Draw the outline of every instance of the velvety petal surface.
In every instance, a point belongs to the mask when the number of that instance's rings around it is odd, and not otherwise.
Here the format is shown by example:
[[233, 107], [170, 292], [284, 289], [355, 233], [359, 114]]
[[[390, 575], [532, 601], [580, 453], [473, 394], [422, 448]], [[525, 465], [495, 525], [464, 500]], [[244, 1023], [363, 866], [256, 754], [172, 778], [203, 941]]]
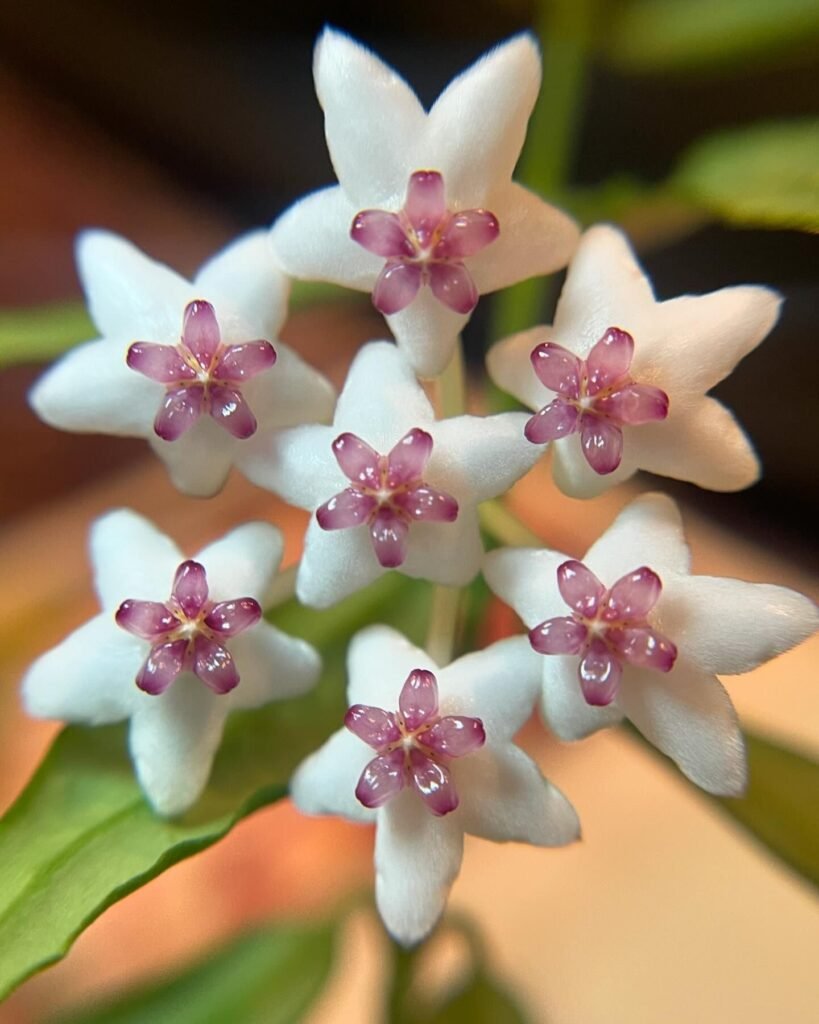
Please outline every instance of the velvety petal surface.
[[212, 497], [224, 486], [232, 466], [237, 443], [230, 433], [217, 424], [209, 415], [200, 416], [192, 428], [176, 440], [171, 442], [163, 440], [151, 430], [148, 439], [150, 446], [165, 464], [172, 482], [183, 493], [198, 497]]
[[113, 614], [125, 599], [151, 600], [164, 603], [168, 598], [176, 569], [185, 558], [172, 540], [155, 527], [150, 521], [129, 509], [120, 509], [102, 516], [92, 526], [90, 533], [90, 552], [95, 574], [95, 585], [103, 609], [109, 610], [113, 621]]
[[406, 575], [450, 586], [463, 586], [472, 580], [479, 571], [483, 552], [477, 513], [473, 507], [463, 507], [453, 522], [417, 522], [412, 524], [406, 557], [400, 569]]
[[495, 384], [533, 410], [539, 410], [552, 401], [556, 396], [545, 388], [533, 371], [530, 359], [533, 351], [539, 345], [552, 339], [548, 328], [537, 327], [527, 331], [521, 332], [496, 343], [490, 348], [486, 358], [487, 371]]
[[432, 378], [441, 374], [451, 361], [458, 337], [469, 319], [469, 315], [456, 312], [437, 299], [429, 287], [423, 287], [410, 306], [402, 311], [386, 317], [388, 325], [400, 349], [417, 375], [422, 378]]
[[354, 821], [371, 822], [375, 820], [375, 812], [363, 806], [355, 796], [355, 790], [362, 772], [373, 757], [373, 750], [344, 727], [332, 735], [318, 751], [310, 756], [299, 766], [290, 782], [290, 792], [294, 803], [302, 812], [313, 815], [337, 814]]
[[322, 425], [307, 425], [289, 428], [263, 437], [257, 435], [251, 439], [241, 461], [242, 471], [250, 481], [279, 495], [289, 504], [312, 511], [348, 486], [349, 482], [339, 468], [332, 451], [332, 444], [339, 432], [336, 428]]
[[269, 522], [251, 522], [238, 527], [203, 549], [196, 556], [196, 560], [206, 567], [211, 599], [215, 601], [224, 601], [249, 596], [264, 605], [267, 591], [273, 580], [281, 560], [283, 549], [283, 542], [281, 532]]
[[548, 728], [561, 739], [570, 741], [582, 739], [598, 730], [615, 724], [622, 719], [623, 713], [618, 701], [604, 706], [591, 706], [584, 698], [578, 677], [578, 656], [541, 656], [541, 667], [543, 684], [541, 706], [542, 714]]
[[329, 532], [321, 529], [315, 518], [311, 518], [305, 536], [304, 552], [298, 570], [296, 593], [301, 602], [316, 608], [326, 608], [367, 585], [387, 571], [378, 563], [366, 525], [352, 529]]
[[557, 587], [557, 568], [569, 558], [565, 554], [545, 549], [501, 548], [490, 552], [484, 558], [483, 573], [492, 591], [516, 611], [529, 629], [554, 616], [564, 616], [569, 613]]
[[131, 722], [129, 745], [139, 782], [155, 810], [162, 815], [174, 816], [185, 811], [197, 800], [207, 781], [216, 749], [221, 739], [228, 706], [189, 673], [183, 673], [161, 697], [146, 697]]
[[663, 595], [661, 609], [663, 628], [673, 638], [681, 652], [693, 664], [708, 673], [733, 674], [748, 672], [806, 639], [819, 627], [819, 610], [810, 598], [784, 587], [709, 576], [675, 577], [669, 580]]
[[624, 678], [618, 701], [624, 712], [647, 739], [672, 759], [689, 779], [708, 792], [724, 796], [739, 796], [745, 788], [747, 767], [743, 740], [735, 711], [727, 694], [717, 679], [680, 659], [672, 671], [666, 674], [630, 669]]
[[288, 635], [263, 621], [231, 641], [230, 648], [240, 675], [240, 684], [225, 697], [231, 708], [256, 708], [271, 701], [298, 697], [310, 690], [317, 681], [321, 668], [321, 660], [315, 649], [305, 641]]
[[530, 843], [539, 846], [561, 846], [580, 838], [580, 823], [573, 807], [560, 790], [544, 779], [535, 763], [517, 747], [506, 746], [499, 749], [486, 749], [459, 761], [453, 769], [461, 801], [455, 817], [466, 832], [497, 842], [513, 841]]
[[427, 935], [442, 913], [449, 890], [459, 871], [463, 853], [463, 831], [452, 813], [441, 818], [430, 814], [417, 793], [406, 788], [379, 811], [375, 848], [376, 884], [376, 902], [387, 929], [398, 942], [409, 946]]
[[347, 661], [349, 683], [348, 698], [349, 703], [370, 705], [390, 710], [397, 709], [400, 692], [408, 676], [417, 669], [431, 671], [437, 678], [439, 674], [438, 668], [426, 652], [410, 643], [401, 633], [390, 627], [382, 625], [374, 625], [365, 628], [354, 635], [348, 648]]

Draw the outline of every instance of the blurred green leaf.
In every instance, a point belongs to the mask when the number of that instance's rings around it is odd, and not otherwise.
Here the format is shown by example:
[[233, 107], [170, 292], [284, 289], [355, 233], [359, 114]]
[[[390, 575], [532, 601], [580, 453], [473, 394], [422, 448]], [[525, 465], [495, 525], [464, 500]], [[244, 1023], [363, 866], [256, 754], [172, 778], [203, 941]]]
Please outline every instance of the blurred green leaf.
[[90, 1010], [78, 1010], [58, 1018], [59, 1024], [225, 1024], [298, 1024], [324, 987], [332, 967], [334, 932], [331, 926], [313, 927], [277, 925], [239, 938], [170, 978], [126, 994], [107, 1004]]
[[484, 971], [477, 971], [462, 989], [431, 1015], [418, 1018], [418, 1024], [525, 1024], [526, 1018], [509, 994], [500, 987]]
[[791, 49], [811, 53], [812, 45], [819, 36], [819, 4], [814, 0], [631, 0], [613, 20], [608, 38], [607, 52], [612, 62], [626, 70], [644, 72], [698, 69], [731, 65], [744, 67], [755, 58], [768, 62]]
[[819, 231], [819, 119], [803, 119], [791, 121], [760, 124], [710, 137], [696, 144], [684, 158], [669, 183], [677, 193], [730, 222], [748, 227], [779, 228]]
[[430, 585], [392, 573], [328, 611], [317, 612], [290, 602], [270, 617], [282, 628], [315, 643], [325, 659], [321, 683], [308, 697], [231, 715], [207, 790], [194, 808], [181, 818], [169, 822], [154, 815], [142, 797], [128, 759], [125, 727], [67, 728], [60, 734], [28, 786], [0, 823], [0, 999], [31, 974], [64, 956], [76, 936], [110, 905], [181, 860], [218, 841], [245, 815], [282, 797], [293, 768], [339, 725], [345, 708], [345, 652], [350, 633], [367, 622], [380, 621], [396, 625], [417, 642], [422, 642], [428, 614]]
[[778, 858], [812, 884], [819, 887], [819, 817], [816, 812], [819, 807], [819, 764], [796, 752], [756, 735], [746, 733], [749, 762], [749, 787], [743, 799], [719, 799], [721, 808]]
[[[98, 333], [82, 302], [71, 302], [0, 311], [0, 368], [13, 365], [51, 361], [77, 344], [97, 337]], [[294, 282], [291, 289], [290, 308], [296, 310], [333, 301], [355, 300], [358, 295], [340, 287], [320, 282]]]

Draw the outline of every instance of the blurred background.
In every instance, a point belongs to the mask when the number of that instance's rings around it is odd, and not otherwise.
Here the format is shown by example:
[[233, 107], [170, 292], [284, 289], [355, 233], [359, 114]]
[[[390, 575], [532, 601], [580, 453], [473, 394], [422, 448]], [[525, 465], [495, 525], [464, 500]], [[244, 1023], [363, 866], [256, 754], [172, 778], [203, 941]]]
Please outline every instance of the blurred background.
[[[781, 323], [718, 391], [759, 446], [764, 480], [742, 495], [714, 495], [662, 481], [686, 505], [698, 570], [786, 584], [816, 595], [819, 446], [817, 435], [819, 208], [819, 6], [799, 0], [659, 0], [533, 3], [453, 0], [446, 4], [196, 2], [113, 4], [104, 0], [32, 1], [0, 7], [0, 430], [7, 441], [0, 455], [0, 553], [8, 581], [0, 600], [0, 802], [8, 806], [49, 743], [54, 729], [22, 718], [15, 688], [24, 665], [93, 612], [84, 539], [91, 519], [116, 504], [129, 503], [195, 546], [238, 521], [256, 516], [282, 523], [294, 561], [304, 518], [238, 479], [207, 504], [176, 495], [141, 441], [78, 436], [52, 430], [34, 419], [24, 397], [47, 355], [86, 335], [73, 259], [73, 236], [87, 225], [111, 228], [187, 275], [236, 233], [272, 221], [294, 199], [333, 180], [311, 76], [312, 42], [327, 21], [362, 39], [402, 73], [429, 105], [446, 83], [494, 42], [523, 28], [547, 24], [545, 115], [553, 113], [561, 157], [526, 155], [528, 179], [586, 222], [613, 218], [631, 232], [660, 298], [747, 282], [773, 285], [787, 297]], [[586, 1024], [632, 1022], [814, 1020], [819, 994], [811, 953], [819, 939], [819, 916], [808, 887], [771, 861], [658, 761], [623, 735], [606, 734], [569, 750], [533, 731], [525, 738], [552, 778], [574, 798], [586, 826], [583, 847], [555, 854], [472, 842], [452, 903], [480, 921], [498, 970], [538, 1021]], [[24, 986], [0, 1011], [2, 1024], [46, 1020], [57, 1008], [88, 1002], [180, 963], [250, 923], [310, 913], [320, 915], [371, 879], [371, 838], [364, 829], [301, 819], [284, 802], [251, 818], [216, 848], [174, 869], [99, 919], [63, 964]], [[811, 753], [819, 751], [815, 642], [729, 687], [744, 720]], [[289, 321], [283, 337], [339, 384], [355, 347], [385, 330], [365, 299], [301, 309]], [[626, 490], [589, 507], [554, 495], [541, 472], [515, 491], [515, 508], [555, 546], [579, 554], [634, 492]], [[359, 914], [343, 940], [343, 972], [310, 1020], [378, 1021], [378, 959], [385, 951], [378, 927]], [[475, 380], [497, 312], [484, 300], [465, 337]], [[515, 627], [497, 614], [491, 635]]]

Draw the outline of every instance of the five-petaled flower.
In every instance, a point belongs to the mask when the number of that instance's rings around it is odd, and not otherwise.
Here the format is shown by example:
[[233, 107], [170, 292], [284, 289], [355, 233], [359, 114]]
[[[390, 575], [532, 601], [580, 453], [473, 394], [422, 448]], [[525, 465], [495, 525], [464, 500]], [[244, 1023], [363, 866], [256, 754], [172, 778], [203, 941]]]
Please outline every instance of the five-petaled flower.
[[402, 352], [388, 342], [373, 342], [363, 347], [354, 360], [338, 402], [333, 426], [301, 426], [264, 438], [251, 438], [243, 469], [252, 481], [283, 496], [289, 503], [316, 512], [309, 525], [297, 580], [297, 594], [304, 603], [324, 608], [370, 583], [392, 566], [409, 575], [455, 586], [466, 585], [478, 572], [483, 554], [476, 505], [507, 490], [537, 459], [540, 451], [523, 438], [524, 413], [507, 413], [486, 417], [462, 416], [436, 421], [431, 405]]
[[[23, 682], [24, 705], [33, 716], [96, 725], [130, 719], [129, 746], [139, 782], [155, 810], [164, 815], [179, 815], [197, 800], [207, 781], [228, 713], [233, 709], [250, 708], [304, 693], [317, 679], [321, 663], [314, 649], [302, 640], [286, 636], [258, 616], [282, 556], [281, 534], [268, 523], [252, 523], [240, 526], [186, 562], [172, 541], [146, 520], [129, 510], [118, 510], [95, 522], [91, 532], [91, 553], [102, 612], [32, 664]], [[171, 580], [174, 594], [166, 600]]]
[[126, 360], [130, 368], [166, 386], [166, 393], [154, 423], [155, 434], [167, 441], [177, 440], [194, 424], [202, 413], [209, 413], [214, 420], [236, 438], [245, 439], [257, 430], [257, 422], [242, 393], [242, 383], [275, 365], [276, 353], [270, 342], [261, 339], [232, 345], [222, 345], [220, 329], [211, 303], [200, 300], [189, 303], [184, 312], [181, 340], [177, 346], [137, 341], [128, 348]]
[[[738, 796], [747, 780], [744, 745], [734, 708], [715, 674], [745, 673], [807, 638], [819, 625], [819, 611], [809, 598], [783, 587], [689, 574], [690, 558], [683, 536], [679, 512], [671, 498], [651, 493], [632, 501], [582, 559], [583, 572], [564, 554], [548, 550], [502, 549], [488, 554], [483, 571], [492, 590], [513, 607], [549, 656], [543, 658], [542, 710], [548, 726], [564, 740], [579, 739], [626, 716], [653, 743], [676, 762], [685, 775], [708, 792]], [[622, 670], [616, 691], [608, 701], [588, 701], [588, 696], [609, 698], [605, 671], [594, 668], [589, 683], [578, 677], [578, 630], [559, 622], [567, 600], [603, 642], [599, 657], [615, 675]]]
[[[290, 785], [297, 807], [310, 814], [338, 814], [355, 821], [375, 822], [376, 901], [387, 928], [400, 943], [413, 944], [429, 933], [443, 910], [449, 889], [460, 869], [465, 832], [499, 842], [514, 840], [542, 846], [562, 846], [579, 837], [578, 817], [562, 793], [544, 779], [536, 765], [511, 741], [531, 713], [539, 682], [538, 658], [523, 637], [507, 639], [438, 669], [424, 651], [420, 651], [389, 627], [372, 626], [354, 636], [348, 654], [350, 712], [343, 727], [299, 767]], [[397, 753], [372, 754], [392, 747]], [[398, 715], [381, 710], [398, 706]]]
[[267, 232], [257, 231], [242, 237], [206, 263], [191, 282], [149, 258], [124, 239], [100, 230], [82, 233], [77, 246], [78, 267], [92, 317], [102, 337], [71, 350], [36, 383], [30, 401], [40, 418], [61, 429], [144, 437], [167, 466], [174, 484], [185, 493], [208, 497], [222, 488], [233, 464], [240, 468], [248, 436], [263, 436], [303, 422], [326, 422], [332, 412], [335, 394], [327, 381], [289, 348], [275, 340], [286, 316], [288, 281], [272, 259]]
[[339, 184], [306, 197], [283, 214], [273, 228], [273, 243], [284, 268], [298, 278], [327, 280], [373, 293], [374, 303], [387, 317], [391, 331], [420, 376], [437, 376], [449, 363], [456, 341], [479, 295], [564, 267], [577, 244], [578, 231], [572, 220], [511, 179], [539, 87], [541, 70], [537, 45], [531, 35], [519, 35], [488, 54], [452, 82], [427, 113], [410, 87], [376, 56], [346, 36], [328, 28], [317, 42], [314, 65], [317, 93], [324, 112], [327, 143]]
[[760, 472], [755, 452], [731, 413], [707, 392], [731, 372], [738, 361], [761, 342], [776, 322], [781, 299], [772, 289], [756, 286], [729, 287], [709, 294], [657, 301], [623, 234], [605, 224], [587, 230], [571, 263], [552, 327], [538, 327], [499, 342], [490, 351], [486, 363], [492, 380], [538, 413], [529, 422], [527, 434], [537, 445], [551, 440], [553, 474], [560, 489], [573, 497], [593, 497], [642, 469], [720, 491], [738, 490], [752, 484]]

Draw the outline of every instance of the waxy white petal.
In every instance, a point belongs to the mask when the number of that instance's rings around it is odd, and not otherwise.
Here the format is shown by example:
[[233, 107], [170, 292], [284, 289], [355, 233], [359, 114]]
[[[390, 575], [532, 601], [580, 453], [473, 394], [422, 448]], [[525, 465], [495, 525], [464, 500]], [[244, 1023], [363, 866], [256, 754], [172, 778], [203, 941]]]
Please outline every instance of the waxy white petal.
[[548, 341], [556, 341], [549, 327], [536, 327], [511, 336], [493, 345], [487, 354], [486, 363], [488, 372], [492, 380], [503, 390], [514, 396], [533, 410], [537, 410], [548, 404], [556, 395], [544, 387], [533, 370], [530, 358], [531, 353], [538, 345]]
[[315, 608], [326, 608], [373, 582], [386, 571], [379, 563], [375, 555], [367, 526], [325, 532], [312, 516], [305, 536], [304, 549], [297, 578], [296, 593], [301, 602]]
[[461, 803], [454, 813], [466, 832], [497, 842], [513, 841], [524, 842], [539, 846], [561, 846], [580, 838], [580, 823], [574, 808], [561, 791], [544, 779], [537, 766], [523, 751], [513, 746], [506, 746], [497, 750], [485, 749], [456, 762], [452, 769]]
[[[276, 340], [274, 346], [278, 357], [272, 370], [260, 374], [243, 385], [242, 390], [259, 424], [256, 436], [262, 437], [269, 433], [304, 423], [326, 423], [331, 420], [336, 401], [336, 393], [330, 382], [286, 345]], [[234, 460], [241, 469], [243, 463], [244, 441], [234, 447]]]
[[354, 794], [361, 773], [375, 755], [370, 747], [346, 728], [342, 728], [331, 736], [319, 750], [302, 762], [290, 782], [290, 793], [294, 803], [303, 813], [315, 815], [337, 814], [354, 821], [369, 823], [376, 820], [376, 810], [363, 807]]
[[404, 945], [412, 945], [425, 937], [434, 926], [444, 908], [449, 890], [460, 869], [463, 853], [463, 830], [453, 814], [437, 818], [430, 813], [414, 790], [405, 789], [379, 810], [375, 846], [376, 886], [376, 902], [387, 929], [394, 938]]
[[[238, 442], [208, 415], [202, 415], [190, 430], [174, 441], [165, 441], [151, 430], [146, 437], [152, 449], [165, 464], [172, 482], [180, 491], [191, 496], [205, 498], [214, 496], [222, 489], [228, 478], [238, 446], [244, 442]], [[161, 389], [157, 389], [157, 407], [161, 397]]]
[[210, 599], [216, 602], [248, 596], [262, 603], [281, 561], [283, 546], [282, 533], [271, 524], [263, 522], [252, 522], [241, 525], [200, 551], [193, 559], [204, 565], [207, 573], [210, 595]]
[[150, 521], [129, 509], [119, 509], [102, 516], [92, 525], [90, 533], [90, 553], [95, 572], [95, 585], [103, 609], [114, 612], [123, 601], [129, 598], [164, 602], [169, 596], [175, 571], [184, 558], [178, 547]]
[[326, 28], [317, 42], [314, 58], [314, 74], [317, 94], [325, 115], [325, 132], [332, 162], [341, 186], [352, 200], [362, 207], [377, 205], [401, 205], [409, 174], [406, 167], [408, 143], [422, 131], [426, 119], [424, 110], [413, 91], [396, 72], [370, 51], [343, 33]]
[[819, 627], [819, 609], [810, 598], [784, 587], [706, 576], [671, 577], [665, 583], [659, 611], [663, 629], [676, 643], [681, 654], [705, 672], [724, 674], [744, 673], [775, 657], [806, 639]]
[[226, 696], [232, 709], [260, 707], [272, 701], [296, 697], [310, 690], [317, 681], [321, 670], [321, 660], [315, 649], [303, 640], [289, 636], [265, 622], [260, 623], [230, 641], [230, 649], [240, 675], [240, 684]]
[[747, 773], [744, 743], [735, 710], [726, 692], [715, 677], [689, 664], [683, 659], [679, 659], [669, 674], [632, 669], [624, 674], [618, 701], [624, 712], [649, 741], [674, 760], [686, 776], [707, 792], [723, 796], [740, 796], [745, 789]]
[[448, 523], [413, 523], [410, 529], [410, 539], [407, 557], [399, 569], [410, 577], [425, 579], [448, 586], [466, 586], [479, 572], [483, 554], [483, 550], [477, 513], [474, 507], [462, 505], [454, 522]]
[[397, 344], [418, 376], [422, 378], [431, 378], [440, 375], [450, 363], [459, 336], [469, 319], [469, 315], [463, 315], [453, 311], [436, 299], [428, 287], [423, 287], [410, 305], [400, 312], [386, 317], [386, 321], [397, 340]]
[[483, 571], [486, 581], [494, 593], [514, 609], [529, 629], [554, 616], [568, 614], [568, 610], [559, 592], [557, 584], [557, 568], [571, 556], [546, 549], [500, 548], [490, 552], [485, 556]]
[[588, 551], [582, 560], [606, 586], [610, 586], [626, 573], [646, 563], [663, 578], [664, 573], [687, 573], [690, 568], [690, 551], [685, 541], [679, 509], [673, 500], [660, 493], [643, 494], [625, 507], [609, 528]]
[[247, 450], [242, 459], [242, 470], [251, 482], [277, 493], [288, 503], [299, 507], [313, 510], [349, 483], [338, 468], [331, 446], [338, 432], [332, 427], [320, 425], [307, 425], [288, 429], [249, 441]]
[[[106, 231], [90, 230], [79, 235], [76, 246], [78, 272], [85, 292], [91, 317], [102, 334], [127, 346], [133, 340], [148, 340], [171, 344], [179, 340], [181, 319], [180, 312], [193, 297], [191, 284], [166, 265], [153, 260], [124, 238]], [[144, 338], [135, 337], [135, 329], [144, 332]]]
[[369, 705], [391, 710], [397, 709], [400, 691], [406, 678], [414, 669], [421, 668], [429, 670], [438, 675], [438, 667], [426, 652], [412, 644], [399, 631], [384, 625], [374, 625], [359, 631], [352, 639], [347, 653], [348, 684], [348, 703]]
[[552, 458], [552, 468], [554, 481], [562, 492], [573, 497], [587, 499], [596, 497], [631, 477], [638, 469], [637, 458], [630, 443], [632, 434], [631, 428], [625, 427], [623, 431], [624, 439], [622, 460], [617, 469], [605, 475], [595, 472], [589, 465], [582, 452], [580, 433], [556, 440], [549, 446]]
[[623, 711], [616, 702], [604, 707], [590, 705], [585, 701], [578, 676], [578, 656], [549, 655], [542, 658], [543, 689], [541, 707], [543, 717], [549, 729], [561, 739], [567, 741], [582, 739], [601, 729], [618, 723], [623, 718]]
[[197, 800], [206, 784], [216, 750], [220, 742], [229, 705], [209, 690], [191, 673], [183, 672], [160, 698], [147, 698], [132, 719], [129, 735], [129, 745], [139, 782], [153, 807], [162, 815], [174, 816], [183, 812]]
[[142, 697], [135, 684], [136, 675], [146, 655], [147, 644], [117, 627], [111, 611], [105, 611], [72, 633], [61, 643], [37, 659], [25, 675], [22, 685], [23, 700], [27, 712], [35, 717], [95, 725], [100, 725], [120, 721], [131, 713]]

